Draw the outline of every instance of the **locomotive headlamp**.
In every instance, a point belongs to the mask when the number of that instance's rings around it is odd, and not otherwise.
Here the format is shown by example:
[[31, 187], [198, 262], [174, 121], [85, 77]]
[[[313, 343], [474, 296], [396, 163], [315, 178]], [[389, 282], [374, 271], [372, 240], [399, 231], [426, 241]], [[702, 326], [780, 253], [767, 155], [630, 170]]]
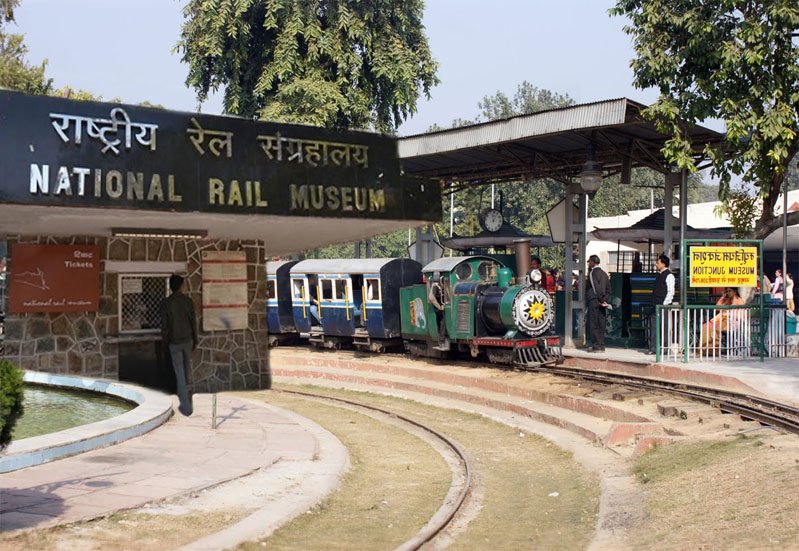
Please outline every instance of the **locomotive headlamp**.
[[532, 283], [540, 283], [542, 276], [541, 271], [537, 269], [530, 270], [529, 277]]

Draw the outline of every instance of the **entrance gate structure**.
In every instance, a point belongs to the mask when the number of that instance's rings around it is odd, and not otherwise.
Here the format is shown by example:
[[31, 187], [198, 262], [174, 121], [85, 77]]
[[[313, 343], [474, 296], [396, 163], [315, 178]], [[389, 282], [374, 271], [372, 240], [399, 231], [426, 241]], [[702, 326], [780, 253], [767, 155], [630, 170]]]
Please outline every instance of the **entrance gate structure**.
[[[159, 304], [167, 293], [166, 282], [172, 272], [186, 276], [188, 297], [193, 300], [200, 327], [192, 369], [192, 392], [269, 388], [265, 259], [336, 243], [350, 242], [441, 220], [441, 195], [438, 183], [401, 174], [396, 138], [369, 132], [336, 130], [113, 103], [87, 102], [0, 90], [0, 240], [9, 244], [8, 305], [1, 356], [26, 369], [128, 380], [145, 384], [172, 370], [162, 365]], [[169, 388], [168, 380], [155, 385]]]

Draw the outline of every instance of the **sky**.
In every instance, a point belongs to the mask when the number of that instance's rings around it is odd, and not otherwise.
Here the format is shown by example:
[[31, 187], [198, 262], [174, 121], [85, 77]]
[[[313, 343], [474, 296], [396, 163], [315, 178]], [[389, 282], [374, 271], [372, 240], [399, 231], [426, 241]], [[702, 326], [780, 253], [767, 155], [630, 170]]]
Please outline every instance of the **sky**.
[[[655, 90], [635, 90], [629, 62], [634, 56], [630, 39], [622, 30], [626, 20], [606, 14], [614, 0], [426, 0], [424, 23], [434, 58], [439, 62], [439, 85], [432, 90], [430, 100], [419, 98], [418, 112], [399, 127], [399, 135], [422, 133], [435, 123], [446, 127], [455, 118], [473, 119], [479, 114], [478, 101], [499, 91], [511, 97], [520, 83], [526, 80], [535, 86], [571, 96], [578, 104], [623, 96], [647, 104], [656, 100]], [[9, 31], [24, 34], [30, 64], [48, 60], [47, 73], [56, 86], [83, 89], [108, 100], [119, 98], [125, 103], [149, 101], [173, 110], [197, 111], [196, 94], [184, 85], [188, 67], [181, 63], [179, 53], [173, 53], [183, 20], [182, 10], [189, 0], [22, 0]], [[204, 113], [220, 114], [223, 106], [219, 94], [201, 106]]]

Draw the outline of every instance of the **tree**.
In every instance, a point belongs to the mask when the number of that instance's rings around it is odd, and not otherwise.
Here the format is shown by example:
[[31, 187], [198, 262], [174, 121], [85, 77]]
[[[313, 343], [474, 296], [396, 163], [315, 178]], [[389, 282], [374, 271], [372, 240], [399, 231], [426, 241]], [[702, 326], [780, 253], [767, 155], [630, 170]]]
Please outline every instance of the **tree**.
[[535, 113], [535, 112], [573, 105], [575, 102], [568, 94], [564, 95], [544, 89], [540, 89], [534, 86], [527, 81], [523, 81], [518, 87], [511, 100], [502, 92], [498, 90], [494, 96], [486, 96], [477, 104], [481, 111], [481, 119], [489, 121], [503, 119], [518, 115]]
[[0, 452], [10, 443], [17, 419], [21, 416], [24, 410], [24, 384], [22, 372], [13, 364], [7, 360], [0, 358]]
[[[762, 239], [782, 224], [782, 219], [774, 217], [774, 208], [791, 160], [799, 150], [799, 43], [799, 4], [794, 0], [681, 0], [677, 2], [662, 0], [618, 0], [610, 15], [627, 16], [631, 22], [624, 31], [633, 37], [636, 58], [631, 63], [635, 76], [634, 83], [639, 88], [658, 87], [661, 97], [645, 112], [663, 132], [674, 136], [665, 143], [663, 151], [668, 161], [691, 171], [697, 170], [690, 155], [691, 139], [686, 133], [688, 125], [709, 118], [724, 119], [727, 132], [725, 144], [720, 147], [706, 144], [705, 151], [713, 163], [714, 173], [720, 177], [720, 196], [729, 206], [738, 196], [729, 188], [734, 174], [757, 190], [762, 206], [751, 236]], [[799, 213], [789, 213], [788, 224], [799, 224]]]
[[28, 49], [24, 44], [22, 35], [6, 33], [4, 29], [0, 26], [0, 87], [24, 92], [32, 94], [49, 94], [53, 91], [52, 79], [45, 78], [46, 60], [39, 66], [29, 65], [25, 59]]
[[437, 66], [431, 55], [422, 23], [423, 0], [204, 0], [191, 0], [184, 10], [186, 19], [177, 48], [190, 68], [186, 83], [195, 89], [199, 101], [203, 102], [211, 91], [224, 86], [224, 110], [241, 116], [346, 128], [374, 128], [383, 132], [391, 132], [410, 115], [416, 112], [417, 99], [421, 92], [429, 97], [430, 90], [438, 81], [435, 75]]

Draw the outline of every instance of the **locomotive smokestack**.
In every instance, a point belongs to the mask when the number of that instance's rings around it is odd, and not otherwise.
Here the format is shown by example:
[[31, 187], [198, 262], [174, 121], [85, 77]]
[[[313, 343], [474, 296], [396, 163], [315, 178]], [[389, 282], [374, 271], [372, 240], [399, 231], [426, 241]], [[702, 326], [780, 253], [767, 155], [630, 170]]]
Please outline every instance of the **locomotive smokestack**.
[[516, 259], [517, 284], [521, 283], [525, 275], [530, 271], [531, 265], [531, 243], [530, 239], [517, 239], [513, 241], [515, 249]]

